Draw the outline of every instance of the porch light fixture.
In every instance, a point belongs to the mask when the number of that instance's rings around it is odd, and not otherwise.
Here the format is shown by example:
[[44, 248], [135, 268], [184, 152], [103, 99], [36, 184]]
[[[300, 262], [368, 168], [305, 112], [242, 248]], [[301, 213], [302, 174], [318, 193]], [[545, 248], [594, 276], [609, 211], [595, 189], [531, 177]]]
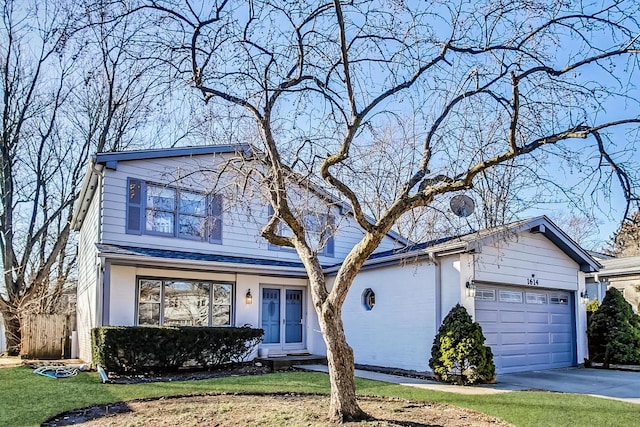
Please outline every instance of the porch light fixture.
[[585, 291], [580, 293], [580, 301], [582, 304], [583, 305], [587, 305], [589, 301], [589, 296], [587, 291], [585, 289]]
[[252, 297], [251, 290], [249, 289], [246, 294], [245, 297], [245, 303], [248, 305], [252, 304]]
[[476, 294], [476, 286], [474, 282], [472, 281], [470, 282], [466, 282], [465, 286], [466, 288], [466, 296], [471, 298], [475, 298]]

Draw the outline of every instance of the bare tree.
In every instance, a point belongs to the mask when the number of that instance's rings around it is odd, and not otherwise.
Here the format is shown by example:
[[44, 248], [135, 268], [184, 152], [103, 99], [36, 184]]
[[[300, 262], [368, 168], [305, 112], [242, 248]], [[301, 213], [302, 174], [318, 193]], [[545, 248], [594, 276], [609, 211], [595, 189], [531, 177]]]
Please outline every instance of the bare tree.
[[[161, 23], [164, 31], [149, 30], [149, 44], [165, 46], [166, 59], [191, 77], [194, 86], [214, 109], [228, 108], [232, 117], [252, 117], [262, 147], [256, 155], [267, 172], [262, 182], [274, 212], [261, 234], [272, 244], [295, 248], [306, 269], [314, 305], [327, 348], [331, 385], [330, 418], [335, 422], [365, 417], [355, 400], [354, 355], [344, 336], [341, 309], [354, 277], [385, 236], [405, 214], [441, 202], [446, 194], [469, 190], [480, 175], [500, 166], [528, 164], [539, 169], [539, 153], [579, 163], [601, 172], [601, 182], [613, 178], [622, 183], [628, 202], [638, 199], [629, 163], [637, 151], [636, 139], [617, 139], [614, 149], [610, 132], [616, 127], [638, 129], [637, 94], [630, 77], [638, 71], [638, 2], [621, 0], [587, 4], [577, 1], [478, 1], [408, 2], [387, 0], [314, 2], [257, 0], [241, 3], [223, 0], [207, 3], [156, 0], [142, 3], [135, 11]], [[305, 219], [292, 206], [292, 189], [318, 178], [350, 204], [351, 213], [365, 234], [351, 249], [329, 289], [318, 255], [305, 232]], [[373, 141], [382, 128], [402, 115], [414, 117], [418, 124], [413, 145], [415, 155], [403, 158], [403, 178], [383, 205], [377, 206], [369, 218], [360, 192], [348, 185], [348, 176], [361, 166], [357, 151]], [[479, 139], [475, 131], [487, 127], [493, 131]], [[612, 105], [626, 105], [622, 108], [603, 114]], [[281, 233], [283, 223], [290, 232]]]
[[76, 266], [75, 243], [70, 232], [70, 220], [89, 152], [115, 150], [127, 147], [147, 120], [154, 96], [158, 96], [157, 79], [147, 77], [152, 65], [138, 59], [131, 41], [136, 31], [125, 16], [102, 27], [106, 15], [103, 7], [93, 4], [77, 16], [74, 2], [24, 2], [6, 1], [2, 10], [0, 54], [2, 89], [2, 128], [0, 153], [1, 183], [0, 248], [3, 264], [3, 279], [0, 285], [0, 311], [4, 318], [9, 353], [19, 353], [21, 338], [20, 319], [27, 311], [46, 312], [53, 311]]

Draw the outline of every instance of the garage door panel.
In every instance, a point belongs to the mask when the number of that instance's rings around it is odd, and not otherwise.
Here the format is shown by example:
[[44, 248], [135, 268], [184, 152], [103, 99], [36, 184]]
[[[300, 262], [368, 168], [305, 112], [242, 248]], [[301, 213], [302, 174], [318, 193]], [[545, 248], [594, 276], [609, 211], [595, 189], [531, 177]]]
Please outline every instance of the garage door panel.
[[500, 334], [502, 339], [500, 341], [502, 345], [526, 344], [527, 344], [526, 335], [518, 332], [514, 332], [512, 333], [504, 333]]
[[498, 323], [498, 314], [496, 311], [492, 310], [488, 310], [484, 309], [486, 310], [476, 310], [476, 321], [480, 323], [480, 322], [484, 324], [494, 323]]
[[573, 353], [569, 352], [560, 353], [562, 352], [558, 352], [554, 353], [551, 353], [552, 357], [552, 363], [557, 364], [571, 364], [572, 362], [572, 354]]
[[541, 352], [543, 353], [529, 353], [528, 356], [527, 360], [527, 364], [532, 365], [545, 365], [551, 363], [552, 363], [552, 357], [550, 353], [546, 352]]
[[[492, 348], [497, 372], [502, 373], [570, 366], [575, 363], [575, 352], [573, 310], [572, 305], [552, 303], [558, 299], [550, 298], [558, 292], [541, 289], [535, 289], [538, 299], [529, 298], [528, 302], [511, 302], [506, 297], [501, 301], [492, 301], [476, 300], [475, 318], [481, 325], [486, 338], [486, 344]], [[500, 295], [501, 289], [505, 296], [514, 295], [519, 292], [523, 294], [534, 292], [527, 288], [506, 286], [502, 287], [486, 287], [495, 291], [495, 295]]]
[[568, 313], [566, 314], [551, 314], [551, 324], [564, 325], [569, 325], [571, 322], [571, 317]]
[[524, 323], [524, 316], [522, 311], [508, 310], [500, 310], [499, 313], [499, 321], [502, 323]]
[[572, 334], [568, 333], [552, 333], [551, 336], [551, 342], [555, 344], [557, 343], [560, 344], [564, 344], [571, 343], [572, 339]]
[[503, 356], [514, 356], [523, 355], [527, 354], [528, 347], [527, 343], [506, 343], [502, 342], [500, 347], [501, 351], [500, 354]]
[[527, 363], [527, 356], [522, 354], [517, 355], [502, 355], [501, 359], [502, 363], [502, 368], [508, 368], [512, 367], [521, 366]]
[[527, 334], [527, 340], [528, 344], [550, 344], [550, 335], [547, 333], [542, 332], [540, 333], [531, 333]]
[[536, 313], [527, 312], [526, 315], [526, 319], [527, 323], [548, 324], [549, 322], [549, 314], [546, 312], [534, 312]]

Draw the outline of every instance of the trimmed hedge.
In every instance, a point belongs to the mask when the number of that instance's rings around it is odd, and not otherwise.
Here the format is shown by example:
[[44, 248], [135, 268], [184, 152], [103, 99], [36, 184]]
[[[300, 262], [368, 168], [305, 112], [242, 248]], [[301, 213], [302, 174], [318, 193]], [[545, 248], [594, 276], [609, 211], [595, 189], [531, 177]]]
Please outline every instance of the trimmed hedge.
[[146, 327], [100, 327], [92, 330], [92, 350], [94, 364], [102, 366], [107, 372], [122, 373], [135, 373], [169, 371], [185, 367], [210, 369], [227, 363], [240, 362], [250, 355], [262, 338], [264, 330], [247, 327]]
[[493, 355], [490, 347], [484, 345], [485, 341], [481, 326], [477, 322], [473, 322], [471, 317], [463, 306], [457, 304], [446, 316], [434, 340], [429, 365], [438, 379], [442, 381], [464, 385], [468, 384], [494, 382], [495, 378], [495, 366], [493, 360]]

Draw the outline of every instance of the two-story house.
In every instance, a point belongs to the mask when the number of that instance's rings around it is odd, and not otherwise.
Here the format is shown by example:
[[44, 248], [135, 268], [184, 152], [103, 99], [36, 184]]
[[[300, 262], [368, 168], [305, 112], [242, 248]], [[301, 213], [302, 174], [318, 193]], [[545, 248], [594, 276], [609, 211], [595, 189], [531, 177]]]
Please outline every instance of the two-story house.
[[[233, 171], [243, 167], [241, 162], [227, 168], [247, 147], [218, 145], [210, 146], [96, 154], [88, 166], [73, 220], [73, 228], [79, 231], [79, 267], [77, 307], [79, 358], [91, 361], [90, 329], [102, 325], [251, 325], [265, 329], [262, 345], [273, 355], [299, 352], [322, 354], [326, 352], [309, 292], [306, 272], [294, 251], [271, 245], [258, 234], [271, 211], [258, 192], [247, 192], [246, 181], [238, 180]], [[585, 312], [579, 296], [584, 290], [584, 273], [599, 269], [596, 262], [544, 216], [503, 227], [417, 246], [390, 232], [355, 280], [343, 308], [344, 328], [358, 363], [427, 372], [431, 345], [443, 317], [456, 303], [462, 303], [482, 326], [494, 353], [498, 373], [574, 365], [586, 357]], [[307, 222], [310, 241], [330, 221], [334, 233], [320, 251], [329, 287], [342, 260], [363, 234], [346, 207], [334, 201]], [[319, 190], [305, 200], [311, 206], [327, 204]]]

